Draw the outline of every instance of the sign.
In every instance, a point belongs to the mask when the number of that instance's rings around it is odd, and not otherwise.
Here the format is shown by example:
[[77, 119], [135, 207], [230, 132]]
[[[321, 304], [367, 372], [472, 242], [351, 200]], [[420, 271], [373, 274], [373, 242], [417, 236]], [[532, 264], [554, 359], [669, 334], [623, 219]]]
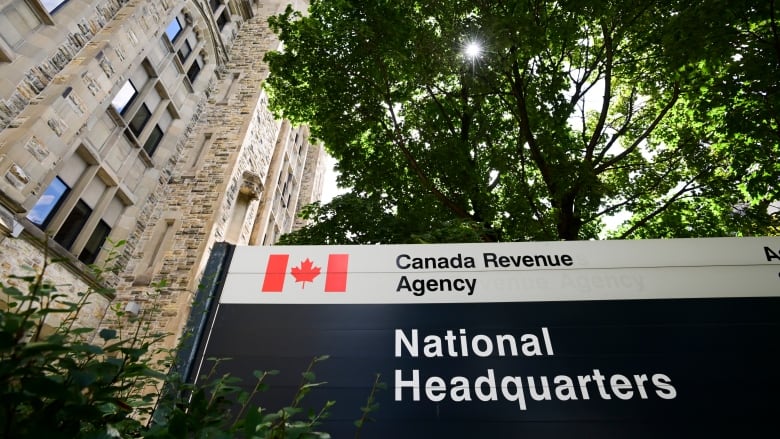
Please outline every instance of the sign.
[[713, 239], [434, 245], [365, 246], [235, 247], [196, 369], [203, 374], [209, 367], [202, 358], [230, 358], [221, 368], [251, 383], [252, 370], [281, 370], [258, 403], [271, 410], [288, 405], [300, 383], [300, 374], [314, 356], [330, 355], [315, 371], [319, 380], [328, 382], [305, 399], [312, 409], [327, 400], [338, 401], [322, 429], [337, 437], [354, 436], [353, 421], [359, 418], [377, 372], [389, 388], [379, 393], [380, 406], [360, 434], [366, 438], [497, 437], [737, 437], [756, 431], [780, 433], [775, 421], [780, 385], [780, 238]]

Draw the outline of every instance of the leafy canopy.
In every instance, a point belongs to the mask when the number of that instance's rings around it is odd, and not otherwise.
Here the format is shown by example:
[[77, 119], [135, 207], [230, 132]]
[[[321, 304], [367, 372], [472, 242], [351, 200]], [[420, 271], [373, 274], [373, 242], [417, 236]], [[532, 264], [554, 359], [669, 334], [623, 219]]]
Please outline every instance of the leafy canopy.
[[275, 112], [296, 122], [309, 124], [339, 163], [340, 184], [354, 190], [324, 206], [314, 205], [306, 213], [316, 223], [284, 239], [290, 243], [359, 243], [472, 240], [544, 240], [596, 238], [605, 234], [603, 219], [620, 213], [628, 218], [611, 237], [651, 237], [777, 234], [778, 226], [777, 200], [780, 177], [779, 40], [775, 0], [601, 1], [597, 0], [413, 1], [312, 0], [308, 16], [289, 10], [269, 20], [284, 44], [284, 50], [266, 55], [272, 73], [266, 84]]

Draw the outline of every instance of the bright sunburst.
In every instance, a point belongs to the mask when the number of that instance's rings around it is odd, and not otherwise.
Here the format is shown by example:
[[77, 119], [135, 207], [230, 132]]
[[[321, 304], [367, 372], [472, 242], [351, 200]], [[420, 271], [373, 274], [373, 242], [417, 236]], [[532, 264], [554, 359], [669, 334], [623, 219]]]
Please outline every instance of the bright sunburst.
[[464, 48], [464, 53], [467, 58], [473, 59], [479, 57], [481, 54], [483, 49], [480, 43], [475, 41], [471, 41], [466, 44]]

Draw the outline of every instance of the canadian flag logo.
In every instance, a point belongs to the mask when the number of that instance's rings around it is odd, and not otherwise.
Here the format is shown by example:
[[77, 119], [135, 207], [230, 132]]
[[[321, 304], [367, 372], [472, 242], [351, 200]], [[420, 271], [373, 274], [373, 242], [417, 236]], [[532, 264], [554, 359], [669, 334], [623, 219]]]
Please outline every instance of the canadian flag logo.
[[[283, 291], [287, 275], [290, 274], [296, 283], [300, 282], [303, 290], [307, 282], [312, 283], [321, 273], [321, 268], [308, 258], [299, 262], [288, 271], [290, 260], [290, 254], [273, 254], [269, 255], [261, 292], [278, 293]], [[324, 292], [346, 292], [349, 254], [329, 254], [325, 274]]]

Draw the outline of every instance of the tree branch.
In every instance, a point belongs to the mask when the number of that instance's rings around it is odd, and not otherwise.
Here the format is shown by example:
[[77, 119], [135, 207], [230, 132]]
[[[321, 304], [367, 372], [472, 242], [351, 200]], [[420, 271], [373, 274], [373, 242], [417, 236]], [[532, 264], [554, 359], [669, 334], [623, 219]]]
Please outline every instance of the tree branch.
[[426, 84], [425, 87], [429, 95], [439, 109], [440, 112], [445, 119], [448, 128], [450, 132], [453, 136], [457, 136], [455, 128], [451, 121], [449, 116], [445, 109], [439, 100], [434, 93], [430, 86]]
[[[517, 118], [519, 126], [531, 153], [531, 157], [541, 172], [543, 180], [552, 194], [557, 193], [550, 169], [537, 143], [530, 125], [524, 86], [517, 61], [512, 62], [512, 70], [510, 80], [513, 93], [516, 99]], [[523, 146], [521, 141], [520, 149]]]
[[674, 88], [673, 95], [670, 100], [662, 109], [653, 121], [637, 139], [631, 145], [618, 155], [596, 167], [595, 172], [596, 175], [600, 174], [638, 148], [638, 147], [652, 132], [674, 105], [679, 97], [680, 93], [679, 84], [675, 83]]
[[[521, 171], [521, 180], [524, 187], [529, 188], [529, 187], [526, 169], [526, 161], [523, 144], [518, 146], [520, 159]], [[532, 195], [530, 189], [525, 191], [526, 198], [531, 208], [536, 214], [538, 218], [541, 218], [541, 213]]]
[[400, 150], [410, 167], [418, 177], [423, 185], [447, 208], [460, 218], [468, 219], [472, 218], [465, 209], [450, 199], [436, 187], [428, 177], [424, 170], [417, 161], [412, 153], [406, 146], [399, 131], [399, 125], [391, 100], [386, 98], [386, 102], [393, 122], [393, 128], [388, 127], [384, 128], [392, 133], [392, 143]]
[[595, 127], [590, 140], [586, 147], [585, 161], [589, 163], [592, 161], [594, 150], [603, 131], [609, 109], [611, 98], [612, 75], [613, 59], [614, 55], [613, 51], [611, 34], [607, 28], [606, 24], [602, 23], [602, 27], [604, 39], [605, 55], [604, 92], [601, 111], [598, 121]]
[[601, 162], [606, 154], [612, 147], [618, 139], [622, 137], [627, 131], [634, 114], [634, 101], [636, 92], [636, 88], [632, 86], [631, 94], [629, 100], [629, 107], [625, 117], [625, 121], [617, 131], [610, 139], [605, 146], [599, 153], [595, 161], [595, 163]]
[[690, 185], [709, 171], [705, 169], [695, 176], [663, 204], [657, 208], [652, 212], [641, 219], [634, 224], [627, 230], [620, 235], [617, 239], [625, 239], [638, 229], [645, 226], [648, 222], [666, 210], [675, 202], [685, 194], [701, 187], [702, 186], [695, 186], [691, 187]]

